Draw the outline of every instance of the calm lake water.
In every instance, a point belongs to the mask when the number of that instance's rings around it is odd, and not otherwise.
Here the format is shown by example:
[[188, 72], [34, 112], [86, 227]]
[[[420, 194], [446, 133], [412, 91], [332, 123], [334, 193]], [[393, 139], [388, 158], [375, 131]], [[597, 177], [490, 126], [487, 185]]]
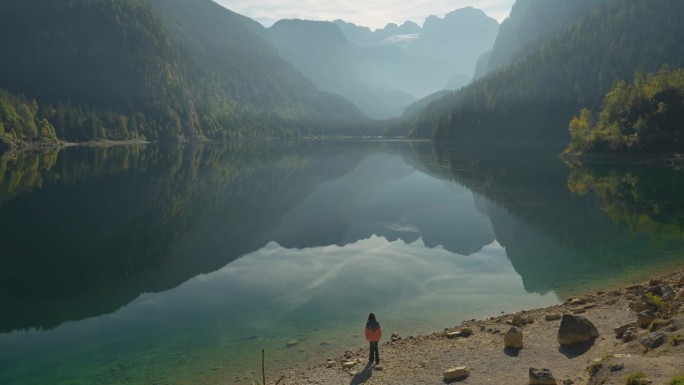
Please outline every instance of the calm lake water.
[[261, 348], [265, 349], [270, 373], [308, 359], [317, 362], [364, 345], [363, 329], [368, 312], [375, 312], [387, 335], [395, 331], [405, 336], [441, 330], [465, 320], [558, 303], [573, 295], [640, 279], [684, 265], [684, 170], [673, 166], [570, 165], [551, 155], [529, 150], [509, 151], [436, 150], [427, 142], [244, 142], [166, 147], [153, 145], [101, 148], [69, 148], [56, 153], [3, 154], [0, 166], [0, 384], [244, 384], [260, 376]]

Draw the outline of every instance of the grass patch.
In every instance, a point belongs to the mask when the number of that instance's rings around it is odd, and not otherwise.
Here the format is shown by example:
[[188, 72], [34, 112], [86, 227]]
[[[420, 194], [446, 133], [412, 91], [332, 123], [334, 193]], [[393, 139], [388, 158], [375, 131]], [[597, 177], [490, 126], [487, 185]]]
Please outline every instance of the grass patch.
[[648, 383], [646, 380], [646, 375], [642, 372], [635, 372], [627, 377], [626, 381], [626, 385], [647, 385]]
[[589, 376], [593, 376], [596, 374], [602, 369], [603, 365], [601, 361], [599, 360], [600, 361], [595, 361], [591, 363], [591, 364], [587, 366], [586, 371], [591, 375]]
[[680, 376], [676, 376], [667, 384], [670, 385], [684, 385], [684, 375], [678, 375]]
[[676, 334], [676, 335], [669, 337], [669, 341], [672, 346], [677, 346], [682, 343], [683, 339], [682, 335], [680, 334]]

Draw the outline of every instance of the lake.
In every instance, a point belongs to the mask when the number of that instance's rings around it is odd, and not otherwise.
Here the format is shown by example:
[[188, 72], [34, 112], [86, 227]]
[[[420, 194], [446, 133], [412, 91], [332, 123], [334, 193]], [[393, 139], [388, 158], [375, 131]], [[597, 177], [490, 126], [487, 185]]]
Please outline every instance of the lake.
[[90, 148], [76, 147], [54, 152], [5, 153], [0, 160], [0, 384], [243, 384], [260, 377], [261, 349], [265, 349], [270, 383], [276, 371], [307, 360], [318, 363], [352, 348], [364, 347], [363, 330], [368, 312], [376, 312], [387, 339], [392, 331], [405, 336], [438, 331], [466, 320], [559, 303], [577, 294], [612, 287], [684, 266], [684, 170], [672, 165], [565, 164], [552, 153], [535, 150], [436, 149], [428, 142], [382, 141], [311, 141], [252, 141], [173, 146], [151, 145]]

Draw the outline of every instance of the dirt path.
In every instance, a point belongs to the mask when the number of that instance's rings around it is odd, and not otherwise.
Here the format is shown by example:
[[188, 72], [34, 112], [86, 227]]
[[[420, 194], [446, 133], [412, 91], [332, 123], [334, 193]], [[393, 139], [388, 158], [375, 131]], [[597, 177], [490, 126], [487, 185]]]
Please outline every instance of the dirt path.
[[[380, 350], [382, 361], [378, 370], [366, 365], [367, 350], [365, 346], [335, 358], [331, 357], [329, 362], [318, 362], [307, 368], [296, 368], [285, 373], [281, 385], [304, 384], [339, 385], [358, 384], [444, 384], [443, 372], [451, 367], [467, 366], [471, 372], [467, 378], [454, 383], [484, 385], [529, 384], [528, 368], [549, 368], [559, 384], [625, 384], [628, 375], [641, 371], [655, 384], [668, 384], [675, 375], [684, 375], [684, 299], [668, 301], [671, 316], [659, 315], [664, 320], [660, 329], [667, 334], [665, 344], [648, 352], [638, 340], [651, 332], [639, 328], [637, 339], [626, 343], [615, 337], [614, 328], [637, 320], [637, 313], [629, 309], [629, 304], [640, 298], [650, 285], [645, 283], [641, 286], [587, 295], [561, 305], [517, 313], [523, 318], [528, 318], [533, 322], [520, 326], [524, 334], [523, 347], [519, 352], [504, 350], [503, 335], [511, 326], [507, 323], [515, 316], [510, 314], [486, 320], [465, 322], [462, 326], [425, 336], [406, 336], [396, 341], [383, 343]], [[593, 344], [580, 349], [560, 349], [556, 338], [561, 320], [545, 320], [546, 314], [576, 314], [590, 320], [597, 328], [600, 334]], [[684, 287], [684, 272], [678, 272], [652, 282], [653, 286], [664, 287], [669, 285], [677, 292]], [[457, 331], [468, 327], [473, 333], [469, 337], [447, 338], [447, 332]], [[595, 375], [591, 376], [586, 368], [601, 359]], [[352, 368], [342, 368], [351, 361], [357, 362]], [[678, 338], [682, 338], [682, 344], [674, 343]]]

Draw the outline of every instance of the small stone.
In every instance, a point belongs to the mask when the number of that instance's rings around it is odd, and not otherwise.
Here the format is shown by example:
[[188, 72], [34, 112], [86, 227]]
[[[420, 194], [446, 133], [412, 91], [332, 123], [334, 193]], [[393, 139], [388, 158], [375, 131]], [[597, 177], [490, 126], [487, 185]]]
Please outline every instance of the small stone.
[[460, 337], [460, 332], [447, 332], [446, 335], [447, 338], [450, 339], [454, 339]]
[[472, 335], [473, 334], [473, 330], [470, 328], [465, 327], [467, 328], [462, 328], [460, 331], [460, 336], [464, 338], [466, 338]]
[[667, 301], [673, 300], [676, 296], [677, 294], [672, 286], [668, 285], [667, 285], [663, 287], [663, 291], [662, 298]]
[[656, 316], [654, 312], [650, 310], [645, 310], [640, 312], [639, 312], [637, 316], [637, 323], [639, 327], [643, 328], [647, 328], [656, 318]]
[[551, 314], [546, 314], [544, 317], [546, 321], [551, 321], [558, 320], [562, 318], [562, 315], [559, 313], [553, 313]]
[[635, 285], [628, 286], [626, 289], [630, 291], [638, 291], [636, 292], [643, 290], [644, 287], [643, 286], [639, 284], [635, 284]]
[[581, 305], [586, 303], [586, 299], [582, 298], [573, 298], [575, 299], [571, 299], [569, 303], [571, 305]]
[[443, 372], [443, 377], [445, 381], [449, 381], [453, 380], [464, 379], [468, 377], [470, 373], [468, 366], [461, 366], [459, 367], [451, 368]]
[[629, 329], [629, 328], [636, 327], [636, 323], [631, 323], [627, 324], [614, 328], [614, 332], [616, 336], [616, 338], [621, 338], [625, 332], [625, 331]]
[[635, 327], [629, 327], [623, 334], [621, 338], [621, 339], [624, 343], [632, 341], [636, 339], [639, 333], [637, 328]]
[[636, 312], [640, 312], [646, 310], [651, 310], [652, 307], [648, 304], [642, 301], [638, 300], [637, 301], [631, 302], [629, 305], [629, 309], [634, 311]]
[[504, 334], [504, 348], [512, 348], [517, 349], [522, 348], [523, 344], [523, 333], [521, 329], [517, 327], [513, 326]]
[[623, 363], [617, 363], [609, 366], [609, 370], [612, 372], [620, 371], [625, 368]]
[[590, 321], [583, 317], [565, 314], [562, 318], [557, 337], [559, 344], [563, 346], [572, 345], [578, 343], [583, 343], [598, 337], [599, 333], [595, 326]]
[[373, 370], [378, 371], [383, 371], [383, 366], [379, 365], [375, 365], [373, 368]]
[[684, 300], [684, 289], [680, 289], [675, 298], [677, 300]]
[[665, 340], [667, 335], [663, 332], [660, 331], [658, 332], [651, 333], [642, 338], [639, 342], [643, 345], [649, 349], [654, 349], [662, 345]]
[[349, 369], [355, 366], [358, 363], [355, 361], [347, 361], [342, 363], [342, 367], [345, 369]]
[[529, 370], [529, 385], [556, 385], [557, 383], [550, 370], [548, 369], [537, 369], [530, 367]]
[[401, 338], [399, 334], [400, 333], [395, 332], [391, 334], [391, 341], [395, 342], [396, 341], [401, 340]]
[[295, 340], [291, 340], [286, 343], [286, 347], [289, 348], [293, 347], [299, 344], [299, 341]]

